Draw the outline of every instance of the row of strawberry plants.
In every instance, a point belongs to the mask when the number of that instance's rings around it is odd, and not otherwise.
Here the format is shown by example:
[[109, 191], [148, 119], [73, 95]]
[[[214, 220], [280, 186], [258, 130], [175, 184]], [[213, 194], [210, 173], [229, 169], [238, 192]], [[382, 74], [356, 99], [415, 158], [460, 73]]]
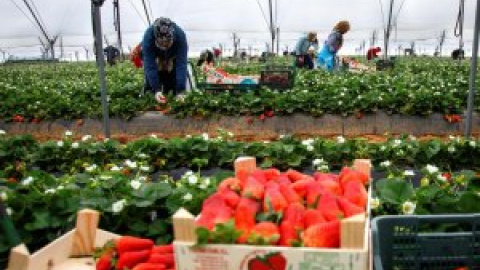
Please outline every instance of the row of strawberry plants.
[[[258, 94], [232, 95], [227, 92], [223, 94], [207, 94], [197, 91], [188, 94], [184, 101], [171, 101], [168, 105], [170, 113], [178, 117], [226, 115], [259, 115], [267, 110], [277, 115], [287, 115], [297, 112], [318, 116], [327, 113], [347, 115], [354, 113], [365, 113], [374, 112], [380, 109], [388, 112], [412, 115], [428, 115], [434, 112], [445, 114], [456, 114], [465, 110], [468, 85], [468, 63], [458, 66], [456, 61], [424, 59], [418, 60], [405, 59], [398, 61], [396, 69], [392, 72], [382, 72], [361, 74], [345, 73], [327, 73], [320, 70], [310, 71], [299, 70], [296, 75], [294, 88], [286, 92], [277, 92], [264, 89]], [[95, 66], [91, 63], [83, 64], [30, 65], [11, 66], [0, 69], [0, 117], [6, 121], [23, 120], [36, 122], [46, 119], [56, 119], [101, 118], [100, 93], [98, 89], [98, 80]], [[107, 85], [109, 93], [110, 111], [112, 116], [129, 119], [139, 112], [155, 108], [155, 103], [150, 95], [139, 97], [143, 84], [143, 75], [141, 70], [134, 69], [130, 62], [107, 68]], [[260, 74], [261, 67], [257, 64], [246, 64], [239, 66], [226, 65], [225, 69], [230, 72], [249, 74]]]
[[92, 168], [109, 168], [127, 162], [141, 162], [152, 171], [167, 170], [174, 168], [186, 167], [195, 169], [218, 168], [230, 169], [235, 158], [247, 155], [256, 157], [262, 167], [274, 166], [281, 169], [293, 168], [302, 169], [311, 169], [313, 160], [325, 160], [332, 169], [338, 169], [347, 162], [356, 158], [371, 158], [375, 164], [388, 160], [397, 165], [415, 167], [431, 164], [436, 164], [442, 168], [454, 170], [466, 168], [476, 169], [480, 167], [479, 161], [471, 157], [480, 156], [480, 149], [478, 140], [470, 140], [460, 137], [453, 137], [445, 141], [438, 139], [420, 141], [412, 136], [391, 137], [386, 142], [374, 143], [361, 138], [349, 139], [340, 136], [335, 139], [314, 138], [302, 139], [290, 136], [283, 136], [276, 141], [253, 142], [236, 141], [231, 133], [223, 131], [216, 137], [210, 138], [208, 134], [166, 140], [154, 137], [145, 137], [123, 145], [115, 140], [97, 140], [91, 136], [76, 137], [68, 131], [63, 139], [57, 141], [39, 142], [30, 136], [12, 136], [0, 135], [0, 179], [10, 179], [14, 181], [25, 177], [25, 172], [34, 169], [52, 173], [72, 173], [85, 172]]

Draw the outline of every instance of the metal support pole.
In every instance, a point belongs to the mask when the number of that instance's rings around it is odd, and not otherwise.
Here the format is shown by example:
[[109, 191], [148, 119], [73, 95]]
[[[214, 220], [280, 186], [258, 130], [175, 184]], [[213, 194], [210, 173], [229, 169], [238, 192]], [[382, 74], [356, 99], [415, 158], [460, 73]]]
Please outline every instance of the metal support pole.
[[476, 82], [478, 50], [479, 41], [480, 15], [480, 1], [477, 1], [476, 13], [474, 30], [473, 47], [471, 62], [469, 84], [469, 91], [467, 105], [467, 117], [465, 133], [465, 137], [469, 138], [471, 135], [472, 129], [474, 102], [475, 93], [476, 89]]
[[277, 55], [279, 55], [280, 41], [280, 35], [279, 37], [280, 33], [280, 28], [278, 27], [276, 28], [277, 32], [276, 30], [277, 45]]
[[385, 60], [388, 59], [388, 48], [390, 35], [391, 25], [392, 16], [394, 3], [394, 0], [391, 0], [390, 3], [389, 16], [388, 21], [387, 28], [385, 32], [384, 43], [385, 50], [384, 54], [384, 58]]
[[100, 87], [102, 104], [103, 120], [104, 130], [106, 139], [110, 137], [110, 131], [109, 114], [108, 107], [107, 92], [105, 74], [105, 60], [103, 54], [102, 44], [103, 44], [102, 38], [101, 17], [101, 12], [100, 8], [105, 0], [92, 0], [94, 11], [93, 9], [95, 32], [95, 42], [96, 48], [97, 64], [99, 72]]
[[147, 7], [145, 3], [145, 0], [142, 0], [143, 5], [144, 9], [147, 19], [149, 25], [151, 25], [151, 22], [150, 15], [149, 15]]
[[273, 11], [272, 0], [269, 0], [269, 7], [270, 19], [270, 23], [271, 41], [271, 51], [272, 55], [274, 53], [275, 37], [275, 28], [273, 24]]
[[117, 32], [117, 43], [118, 48], [120, 51], [121, 58], [122, 60], [125, 59], [125, 58], [122, 46], [121, 28], [120, 19], [120, 11], [119, 0], [114, 0], [113, 4], [114, 6], [114, 22], [115, 28]]

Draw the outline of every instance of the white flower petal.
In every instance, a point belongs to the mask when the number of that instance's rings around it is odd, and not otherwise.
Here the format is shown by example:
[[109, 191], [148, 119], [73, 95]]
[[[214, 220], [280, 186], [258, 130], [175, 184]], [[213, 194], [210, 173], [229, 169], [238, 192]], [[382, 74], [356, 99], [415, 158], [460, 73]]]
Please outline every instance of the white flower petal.
[[188, 193], [186, 194], [181, 198], [185, 201], [189, 201], [193, 199], [193, 197], [191, 193]]
[[402, 204], [402, 210], [403, 214], [407, 215], [411, 215], [415, 212], [416, 204], [412, 202], [408, 201], [406, 201], [406, 202]]

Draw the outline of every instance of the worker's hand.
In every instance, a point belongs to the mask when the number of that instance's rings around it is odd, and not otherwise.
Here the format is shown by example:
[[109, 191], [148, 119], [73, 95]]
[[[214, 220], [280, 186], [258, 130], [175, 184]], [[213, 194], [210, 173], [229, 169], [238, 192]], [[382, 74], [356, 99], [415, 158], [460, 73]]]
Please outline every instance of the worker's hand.
[[167, 99], [161, 92], [157, 92], [155, 95], [155, 99], [158, 103], [162, 104], [166, 104], [167, 103]]

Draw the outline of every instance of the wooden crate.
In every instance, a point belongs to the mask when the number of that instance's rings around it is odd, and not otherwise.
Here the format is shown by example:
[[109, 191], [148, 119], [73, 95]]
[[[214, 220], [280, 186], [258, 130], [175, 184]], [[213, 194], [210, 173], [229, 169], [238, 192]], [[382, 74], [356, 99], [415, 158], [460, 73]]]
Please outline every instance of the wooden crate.
[[32, 254], [30, 254], [26, 246], [22, 244], [16, 247], [11, 250], [7, 270], [95, 270], [95, 263], [92, 257], [95, 248], [103, 246], [107, 241], [119, 238], [120, 236], [104, 230], [98, 229], [99, 218], [100, 216], [99, 212], [88, 209], [78, 211], [77, 215], [76, 228], [68, 232], [43, 248]]
[[[249, 270], [247, 262], [260, 255], [279, 252], [287, 261], [286, 270], [324, 270], [364, 270], [369, 269], [369, 227], [370, 229], [369, 218], [370, 209], [368, 208], [365, 215], [359, 215], [341, 220], [341, 247], [337, 249], [295, 248], [289, 247], [239, 245], [211, 244], [200, 247], [195, 247], [196, 237], [195, 231], [196, 227], [194, 216], [184, 209], [180, 209], [173, 217], [173, 223], [175, 238], [174, 245], [177, 269], [182, 270]], [[370, 178], [371, 165], [370, 160], [356, 160], [354, 164], [355, 169], [365, 172]], [[249, 171], [255, 168], [252, 164], [254, 158], [243, 158], [241, 162], [236, 161], [235, 170], [242, 169]]]

